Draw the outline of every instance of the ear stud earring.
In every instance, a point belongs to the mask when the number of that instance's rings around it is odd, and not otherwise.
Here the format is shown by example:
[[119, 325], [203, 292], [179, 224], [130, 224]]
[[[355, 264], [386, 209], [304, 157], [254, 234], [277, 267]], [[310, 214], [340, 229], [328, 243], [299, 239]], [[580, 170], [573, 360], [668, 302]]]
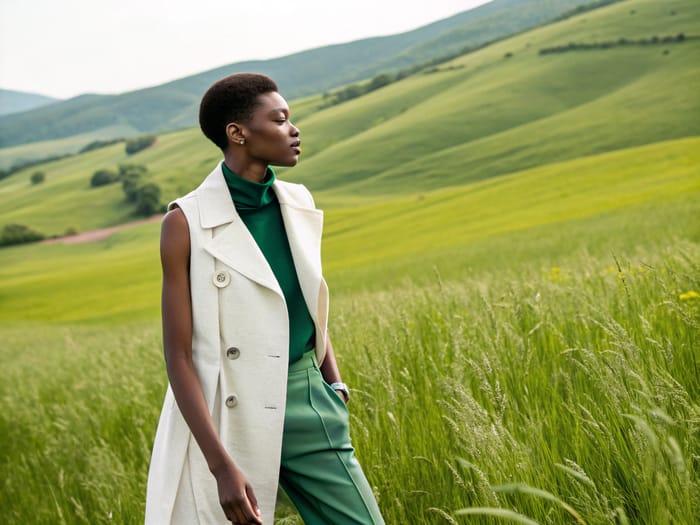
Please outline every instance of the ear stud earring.
[[239, 144], [243, 145], [245, 143], [245, 139], [239, 139], [238, 142]]

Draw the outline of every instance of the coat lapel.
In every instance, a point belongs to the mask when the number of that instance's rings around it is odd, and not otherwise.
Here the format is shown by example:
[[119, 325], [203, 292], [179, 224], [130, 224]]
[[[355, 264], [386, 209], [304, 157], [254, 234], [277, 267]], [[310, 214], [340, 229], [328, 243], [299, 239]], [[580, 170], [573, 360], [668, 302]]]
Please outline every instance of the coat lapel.
[[274, 183], [273, 187], [280, 203], [280, 207], [290, 247], [301, 289], [311, 316], [318, 323], [318, 301], [322, 278], [321, 261], [321, 241], [323, 222], [323, 212], [312, 207], [300, 200], [293, 190], [296, 186], [278, 182]]
[[248, 229], [236, 211], [227, 186], [219, 163], [198, 189], [200, 220], [202, 227], [212, 230], [212, 239], [204, 245], [205, 250], [213, 256], [244, 276], [282, 295], [279, 285], [268, 263]]
[[[212, 239], [204, 245], [207, 252], [241, 274], [283, 296], [281, 289], [265, 257], [236, 210], [219, 163], [197, 190], [199, 202], [200, 221], [203, 228], [212, 230]], [[321, 252], [321, 241], [323, 222], [323, 212], [314, 208], [306, 192], [300, 192], [294, 184], [277, 181], [272, 186], [278, 199], [292, 255], [304, 298], [312, 318], [319, 323], [319, 292], [322, 287]]]

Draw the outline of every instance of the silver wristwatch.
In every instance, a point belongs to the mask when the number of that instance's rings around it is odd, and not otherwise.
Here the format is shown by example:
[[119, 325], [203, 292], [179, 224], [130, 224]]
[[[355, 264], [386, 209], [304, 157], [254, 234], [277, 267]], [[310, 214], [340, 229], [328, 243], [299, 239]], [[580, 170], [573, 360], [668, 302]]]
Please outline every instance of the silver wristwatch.
[[345, 383], [341, 382], [335, 382], [330, 385], [333, 390], [340, 391], [344, 395], [346, 404], [349, 401], [350, 397], [349, 389], [347, 385]]

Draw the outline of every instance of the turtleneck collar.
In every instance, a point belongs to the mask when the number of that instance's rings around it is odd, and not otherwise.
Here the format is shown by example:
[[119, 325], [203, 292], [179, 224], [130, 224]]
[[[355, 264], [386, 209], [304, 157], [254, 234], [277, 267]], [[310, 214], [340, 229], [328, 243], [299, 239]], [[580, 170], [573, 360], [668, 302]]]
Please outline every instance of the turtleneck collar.
[[241, 177], [230, 170], [222, 160], [222, 170], [228, 187], [237, 210], [242, 211], [259, 209], [275, 201], [276, 197], [272, 185], [275, 180], [275, 174], [272, 168], [268, 166], [264, 177], [262, 183], [257, 183]]

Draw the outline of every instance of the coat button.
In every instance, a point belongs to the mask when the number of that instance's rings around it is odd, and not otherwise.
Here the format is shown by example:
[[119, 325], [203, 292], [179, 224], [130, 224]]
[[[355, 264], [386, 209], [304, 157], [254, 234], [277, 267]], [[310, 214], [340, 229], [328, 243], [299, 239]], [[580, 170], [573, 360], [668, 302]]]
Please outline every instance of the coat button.
[[240, 350], [236, 347], [231, 347], [227, 349], [226, 354], [227, 358], [232, 360], [237, 359], [240, 357]]
[[219, 288], [227, 287], [230, 282], [230, 274], [226, 271], [218, 271], [213, 274], [212, 278], [213, 284]]
[[226, 398], [225, 403], [228, 408], [232, 408], [236, 406], [238, 404], [238, 400], [236, 395], [230, 395]]

